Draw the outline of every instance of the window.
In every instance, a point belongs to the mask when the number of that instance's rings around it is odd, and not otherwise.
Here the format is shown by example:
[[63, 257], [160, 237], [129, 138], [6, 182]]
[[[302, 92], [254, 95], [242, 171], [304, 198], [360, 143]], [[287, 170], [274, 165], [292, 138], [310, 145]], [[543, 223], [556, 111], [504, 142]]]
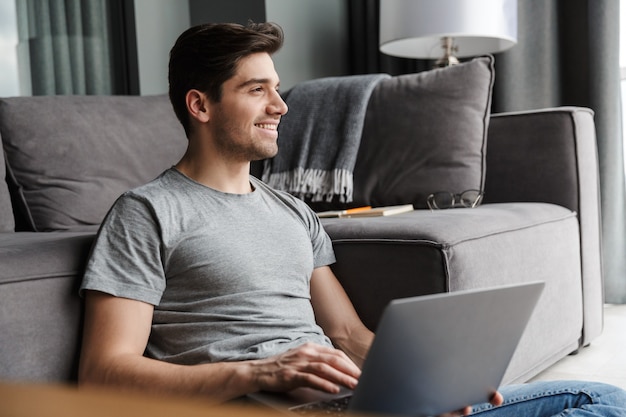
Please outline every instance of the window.
[[61, 1], [55, 0], [0, 0], [0, 90], [0, 97], [15, 96], [65, 94], [139, 94], [135, 33], [134, 2], [126, 0]]
[[20, 95], [20, 80], [18, 72], [18, 65], [17, 52], [18, 38], [16, 14], [15, 0], [0, 0], [0, 75], [0, 97], [7, 97]]
[[[622, 121], [623, 146], [624, 150], [624, 159], [626, 162], [626, 3], [622, 2], [620, 5], [620, 41], [619, 39], [620, 47], [620, 58], [621, 84]], [[626, 176], [626, 163], [624, 169]]]

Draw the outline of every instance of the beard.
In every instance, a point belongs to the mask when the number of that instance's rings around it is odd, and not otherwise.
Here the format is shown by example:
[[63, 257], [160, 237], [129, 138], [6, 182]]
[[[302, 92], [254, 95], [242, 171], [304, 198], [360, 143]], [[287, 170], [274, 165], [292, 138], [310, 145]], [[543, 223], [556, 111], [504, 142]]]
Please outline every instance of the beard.
[[221, 154], [228, 159], [243, 162], [256, 161], [274, 157], [278, 151], [278, 147], [276, 142], [270, 143], [266, 141], [255, 140], [253, 137], [244, 142], [232, 140], [228, 135], [220, 134], [216, 138], [216, 144], [218, 147]]
[[274, 157], [278, 151], [277, 140], [265, 138], [260, 136], [256, 137], [253, 133], [247, 130], [239, 124], [218, 124], [215, 133], [215, 143], [219, 151], [224, 157], [234, 161], [243, 162], [257, 161]]

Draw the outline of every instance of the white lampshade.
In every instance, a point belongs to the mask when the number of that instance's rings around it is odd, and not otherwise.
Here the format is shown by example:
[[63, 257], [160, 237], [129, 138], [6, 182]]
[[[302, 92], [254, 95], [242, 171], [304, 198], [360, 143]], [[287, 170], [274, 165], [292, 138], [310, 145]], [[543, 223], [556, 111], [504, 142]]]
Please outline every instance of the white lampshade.
[[517, 0], [380, 0], [380, 50], [385, 54], [402, 57], [430, 59], [441, 56], [441, 42], [443, 38], [453, 38], [457, 48], [456, 57], [468, 57], [504, 51], [517, 43]]

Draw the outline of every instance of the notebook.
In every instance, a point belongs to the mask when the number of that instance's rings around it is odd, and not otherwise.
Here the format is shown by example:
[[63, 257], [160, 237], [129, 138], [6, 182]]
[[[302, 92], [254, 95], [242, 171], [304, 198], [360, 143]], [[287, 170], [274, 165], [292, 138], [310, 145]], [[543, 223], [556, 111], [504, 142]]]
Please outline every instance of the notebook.
[[373, 413], [386, 415], [429, 416], [461, 409], [466, 406], [488, 401], [499, 386], [544, 287], [542, 281], [475, 290], [460, 291], [393, 300], [386, 308], [380, 320], [372, 346], [364, 363], [359, 383], [353, 393], [347, 390], [338, 395], [332, 395], [309, 389], [300, 389], [288, 394], [255, 393], [250, 395], [252, 399], [290, 413], [311, 414], [328, 406], [360, 413]]

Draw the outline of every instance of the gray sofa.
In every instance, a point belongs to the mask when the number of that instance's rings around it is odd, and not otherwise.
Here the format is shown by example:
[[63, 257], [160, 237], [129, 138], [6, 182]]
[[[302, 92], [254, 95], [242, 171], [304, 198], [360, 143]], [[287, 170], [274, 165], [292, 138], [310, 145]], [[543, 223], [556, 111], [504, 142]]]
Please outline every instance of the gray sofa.
[[[374, 330], [382, 308], [391, 298], [539, 280], [548, 284], [506, 375], [505, 383], [525, 381], [565, 356], [590, 343], [602, 331], [602, 287], [598, 184], [593, 113], [586, 109], [568, 107], [490, 116], [489, 109], [493, 67], [480, 62], [488, 71], [488, 92], [477, 115], [479, 175], [459, 174], [455, 176], [478, 182], [485, 195], [481, 207], [432, 211], [422, 208], [424, 191], [463, 191], [445, 183], [428, 183], [428, 177], [399, 185], [399, 195], [418, 208], [414, 212], [379, 218], [324, 219], [325, 227], [333, 240], [338, 261], [333, 267], [366, 324]], [[0, 163], [0, 199], [0, 381], [75, 382], [80, 347], [82, 302], [77, 293], [83, 268], [100, 221], [120, 192], [150, 180], [179, 159], [187, 143], [166, 97], [65, 97], [6, 98], [0, 100], [0, 131], [5, 157]], [[448, 114], [450, 103], [438, 103], [446, 108], [445, 114], [435, 105], [410, 105], [414, 98], [401, 97], [410, 90], [429, 91], [446, 83], [449, 75], [468, 85], [467, 68], [451, 71], [443, 70], [391, 79], [375, 87], [368, 106], [362, 140], [354, 173], [355, 203], [380, 205], [399, 202], [391, 176], [399, 164], [410, 169], [406, 147], [378, 149], [382, 142], [391, 147], [394, 142], [376, 129], [382, 112], [401, 120], [409, 119], [421, 129], [452, 129], [465, 138], [467, 131], [457, 130], [462, 113]], [[414, 175], [426, 175], [432, 164], [417, 160]], [[387, 109], [390, 100], [408, 100], [400, 110]], [[447, 132], [446, 141], [443, 154], [455, 153]], [[467, 169], [467, 163], [447, 163], [450, 169]], [[466, 89], [454, 88], [454, 103]], [[429, 143], [423, 152], [434, 152], [437, 144]], [[446, 157], [438, 150], [428, 160]], [[427, 130], [419, 134], [444, 135]], [[411, 194], [411, 187], [426, 189]], [[375, 162], [382, 156], [387, 163]]]

